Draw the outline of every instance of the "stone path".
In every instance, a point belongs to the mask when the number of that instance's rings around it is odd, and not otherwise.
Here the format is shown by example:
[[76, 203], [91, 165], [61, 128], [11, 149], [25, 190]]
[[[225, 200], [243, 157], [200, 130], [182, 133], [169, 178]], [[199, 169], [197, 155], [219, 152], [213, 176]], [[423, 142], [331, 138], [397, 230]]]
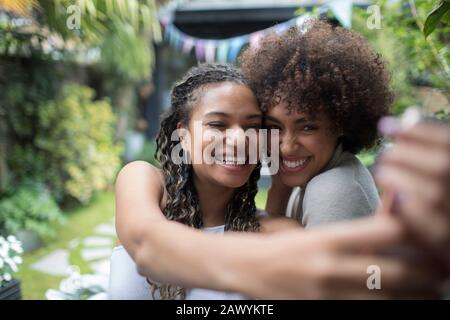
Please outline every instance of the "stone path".
[[35, 270], [55, 276], [63, 276], [68, 275], [69, 265], [70, 267], [69, 260], [69, 252], [64, 249], [57, 249], [43, 258], [31, 265], [31, 269]]
[[69, 241], [66, 248], [61, 248], [54, 251], [45, 256], [31, 265], [31, 269], [54, 276], [67, 276], [70, 269], [70, 252], [81, 246], [80, 254], [83, 260], [87, 261], [90, 267], [94, 273], [109, 276], [109, 261], [116, 239], [116, 235], [114, 221], [113, 222], [98, 225], [95, 229], [94, 234], [82, 239], [77, 238]]

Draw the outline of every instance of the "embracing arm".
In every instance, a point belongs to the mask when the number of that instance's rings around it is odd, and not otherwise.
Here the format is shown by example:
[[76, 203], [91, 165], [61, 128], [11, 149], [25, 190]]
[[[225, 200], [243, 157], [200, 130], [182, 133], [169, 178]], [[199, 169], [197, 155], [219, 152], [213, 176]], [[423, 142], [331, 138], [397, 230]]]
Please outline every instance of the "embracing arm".
[[[140, 273], [157, 281], [182, 285], [188, 287], [207, 287], [212, 289], [233, 291], [236, 277], [230, 273], [229, 265], [241, 264], [244, 269], [247, 261], [252, 259], [252, 252], [255, 255], [261, 235], [235, 235], [229, 238], [215, 235], [205, 234], [200, 231], [166, 219], [161, 210], [164, 193], [164, 182], [163, 177], [159, 170], [147, 163], [140, 161], [127, 164], [119, 173], [116, 183], [116, 227], [119, 239], [137, 265]], [[247, 250], [240, 246], [243, 238], [254, 250]]]
[[[396, 243], [401, 234], [395, 224], [369, 220], [308, 233], [295, 230], [273, 233], [265, 236], [252, 233], [228, 233], [223, 236], [208, 234], [168, 220], [163, 216], [160, 203], [164, 193], [160, 172], [146, 162], [136, 162], [128, 165], [121, 171], [116, 183], [116, 224], [118, 235], [122, 243], [135, 262], [141, 274], [159, 282], [166, 282], [186, 287], [200, 287], [225, 291], [239, 292], [255, 298], [325, 298], [388, 297], [393, 294], [400, 295], [406, 292], [412, 296], [422, 293], [432, 287], [430, 283], [435, 272], [426, 272], [418, 266], [411, 266], [408, 261], [397, 261], [393, 258], [378, 257], [367, 253], [367, 249], [376, 250]], [[364, 284], [367, 278], [366, 268], [370, 263], [382, 266], [385, 282], [383, 291], [368, 291]], [[416, 282], [404, 281], [412, 277], [424, 285], [417, 286]], [[357, 249], [365, 249], [360, 254]]]
[[278, 217], [283, 217], [285, 216], [290, 196], [291, 196], [293, 188], [287, 186], [282, 183], [281, 179], [278, 174], [271, 177], [272, 181], [271, 185], [268, 191], [268, 195], [265, 209], [271, 216]]

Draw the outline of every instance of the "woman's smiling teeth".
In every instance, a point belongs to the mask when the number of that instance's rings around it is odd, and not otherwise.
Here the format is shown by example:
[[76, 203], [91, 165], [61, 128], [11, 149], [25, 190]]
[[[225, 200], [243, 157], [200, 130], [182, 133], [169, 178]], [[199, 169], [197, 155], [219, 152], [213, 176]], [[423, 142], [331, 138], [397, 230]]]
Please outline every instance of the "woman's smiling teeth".
[[244, 165], [246, 158], [242, 159], [235, 157], [228, 157], [230, 156], [223, 158], [216, 158], [216, 163], [220, 164], [231, 165], [236, 165], [234, 166], [240, 165]]
[[310, 157], [306, 157], [308, 158], [304, 158], [295, 160], [288, 160], [282, 159], [282, 163], [285, 169], [290, 170], [288, 171], [294, 170], [298, 170], [303, 168], [306, 166], [310, 159]]

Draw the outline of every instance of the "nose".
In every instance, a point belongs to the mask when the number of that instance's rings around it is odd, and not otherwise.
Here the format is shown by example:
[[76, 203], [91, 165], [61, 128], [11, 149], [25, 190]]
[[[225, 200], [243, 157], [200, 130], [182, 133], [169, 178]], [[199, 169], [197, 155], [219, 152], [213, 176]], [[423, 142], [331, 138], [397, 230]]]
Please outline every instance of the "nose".
[[235, 149], [239, 150], [239, 148], [245, 148], [247, 139], [244, 131], [243, 128], [239, 127], [240, 128], [236, 128], [228, 129], [226, 132], [226, 145]]
[[298, 140], [298, 138], [295, 134], [288, 132], [286, 132], [286, 133], [280, 136], [280, 149], [281, 155], [291, 155], [297, 153], [300, 148], [300, 144]]

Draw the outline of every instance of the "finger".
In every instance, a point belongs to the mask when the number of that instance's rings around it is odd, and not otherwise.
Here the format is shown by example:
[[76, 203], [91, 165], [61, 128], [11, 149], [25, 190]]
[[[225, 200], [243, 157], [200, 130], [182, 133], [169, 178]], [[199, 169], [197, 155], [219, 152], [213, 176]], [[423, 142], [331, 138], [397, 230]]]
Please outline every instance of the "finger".
[[395, 139], [400, 141], [405, 140], [413, 141], [416, 143], [432, 146], [436, 146], [450, 151], [450, 125], [446, 124], [430, 123], [425, 122], [421, 122], [408, 129], [399, 131], [395, 135]]
[[450, 198], [448, 195], [448, 188], [441, 182], [429, 176], [394, 165], [390, 164], [391, 165], [384, 165], [375, 176], [375, 179], [379, 186], [388, 188], [404, 195], [409, 195], [409, 198], [414, 198], [418, 197], [434, 208], [446, 210], [450, 207]]
[[385, 164], [391, 164], [403, 167], [412, 171], [426, 175], [429, 175], [436, 179], [450, 180], [450, 152], [442, 148], [438, 148], [433, 146], [408, 142], [404, 142], [397, 144], [381, 155], [379, 162], [380, 166], [379, 169], [382, 170]]
[[443, 262], [447, 265], [448, 271], [450, 271], [450, 253], [448, 249], [450, 246], [450, 217], [443, 216], [442, 214], [430, 211], [429, 208], [423, 208], [423, 202], [412, 199], [404, 203], [397, 208], [398, 215], [413, 236], [415, 241], [425, 247], [429, 252], [435, 256], [436, 260]]
[[327, 226], [319, 227], [309, 232], [310, 236], [318, 233], [322, 234], [315, 239], [320, 239], [322, 245], [325, 243], [330, 247], [341, 252], [360, 251], [365, 251], [369, 250], [374, 251], [386, 248], [390, 246], [402, 244], [406, 239], [406, 230], [403, 225], [396, 220], [389, 216], [381, 215], [366, 218], [362, 218], [348, 222], [337, 223], [331, 226]]

